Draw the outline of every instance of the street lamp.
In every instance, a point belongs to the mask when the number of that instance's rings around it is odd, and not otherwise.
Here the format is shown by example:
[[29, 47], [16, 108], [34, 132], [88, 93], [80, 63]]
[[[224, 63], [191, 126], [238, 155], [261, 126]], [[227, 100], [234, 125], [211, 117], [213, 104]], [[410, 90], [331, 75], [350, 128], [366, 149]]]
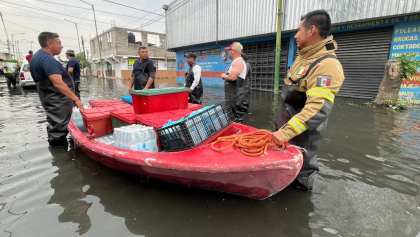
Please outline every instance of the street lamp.
[[78, 29], [78, 25], [77, 23], [67, 19], [63, 19], [66, 21], [74, 24], [76, 29], [77, 36], [78, 42], [79, 52], [81, 52], [81, 47], [79, 33]]
[[102, 61], [102, 46], [99, 37], [97, 25], [95, 9], [94, 10], [94, 5], [84, 0], [79, 0], [82, 2], [90, 6], [91, 6], [93, 13], [94, 17], [94, 21], [96, 33], [96, 37], [98, 42], [99, 52], [99, 58], [100, 62], [99, 62], [101, 73], [102, 78], [104, 78], [103, 68]]

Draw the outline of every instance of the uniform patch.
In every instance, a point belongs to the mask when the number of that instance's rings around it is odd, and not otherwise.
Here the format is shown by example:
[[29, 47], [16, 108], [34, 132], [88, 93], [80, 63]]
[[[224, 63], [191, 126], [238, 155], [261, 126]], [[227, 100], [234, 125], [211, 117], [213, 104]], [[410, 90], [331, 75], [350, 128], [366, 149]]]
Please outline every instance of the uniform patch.
[[300, 77], [305, 76], [309, 68], [309, 66], [302, 66], [298, 68], [297, 74], [298, 78], [302, 78]]
[[332, 80], [330, 76], [324, 75], [320, 75], [322, 76], [318, 76], [316, 86], [321, 87], [326, 87], [331, 86]]

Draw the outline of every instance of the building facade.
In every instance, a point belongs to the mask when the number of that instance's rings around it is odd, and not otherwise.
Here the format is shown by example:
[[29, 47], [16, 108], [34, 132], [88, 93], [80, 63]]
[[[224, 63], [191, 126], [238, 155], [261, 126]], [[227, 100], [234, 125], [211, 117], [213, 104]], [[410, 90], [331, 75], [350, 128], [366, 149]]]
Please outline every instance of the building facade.
[[[420, 0], [374, 0], [370, 1], [360, 0], [283, 0], [283, 4], [281, 72], [282, 79], [294, 60], [297, 51], [294, 36], [301, 17], [306, 13], [313, 10], [324, 9], [330, 13], [333, 23], [333, 35], [338, 44], [337, 54], [345, 70], [346, 80], [339, 95], [345, 97], [368, 99], [373, 99], [376, 95], [384, 74], [385, 65], [388, 59], [397, 57], [402, 54], [411, 53], [416, 60], [420, 60]], [[195, 52], [199, 55], [198, 62], [203, 68], [203, 80], [206, 85], [223, 86], [223, 81], [217, 77], [230, 65], [223, 48], [235, 40], [241, 42], [252, 66], [251, 87], [256, 90], [272, 91], [274, 83], [274, 64], [276, 13], [276, 0], [178, 0], [171, 3], [167, 12], [167, 39], [168, 48], [176, 52], [178, 81], [182, 81], [186, 65], [183, 55], [188, 52]], [[413, 103], [420, 103], [420, 72], [412, 80], [404, 81], [401, 89], [400, 98]]]
[[[99, 40], [101, 44], [101, 54], [103, 61], [102, 65], [104, 68], [105, 73], [108, 77], [123, 78], [127, 78], [131, 73], [132, 67], [135, 61], [138, 57], [138, 48], [141, 46], [145, 46], [149, 48], [150, 57], [154, 62], [158, 70], [166, 70], [175, 69], [175, 53], [166, 51], [166, 38], [165, 34], [143, 31], [132, 29], [114, 27], [99, 35]], [[91, 58], [92, 66], [94, 74], [100, 72], [100, 55], [98, 38], [95, 37], [90, 40]]]

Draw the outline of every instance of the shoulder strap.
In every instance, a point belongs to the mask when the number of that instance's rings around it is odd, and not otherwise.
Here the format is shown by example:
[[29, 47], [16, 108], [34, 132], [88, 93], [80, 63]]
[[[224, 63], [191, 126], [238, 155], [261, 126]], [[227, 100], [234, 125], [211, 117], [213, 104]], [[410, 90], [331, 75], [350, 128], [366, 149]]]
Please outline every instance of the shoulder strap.
[[319, 58], [310, 64], [304, 75], [297, 80], [295, 81], [293, 81], [289, 79], [294, 85], [299, 84], [299, 83], [302, 79], [306, 78], [307, 75], [312, 71], [314, 67], [324, 60], [330, 58], [334, 58], [334, 59], [338, 58], [334, 55], [328, 54]]
[[325, 55], [319, 58], [310, 64], [310, 65], [304, 76], [301, 77], [304, 78], [310, 73], [308, 72], [311, 72], [314, 67], [324, 60], [330, 58], [336, 59], [338, 58], [334, 55], [329, 54]]

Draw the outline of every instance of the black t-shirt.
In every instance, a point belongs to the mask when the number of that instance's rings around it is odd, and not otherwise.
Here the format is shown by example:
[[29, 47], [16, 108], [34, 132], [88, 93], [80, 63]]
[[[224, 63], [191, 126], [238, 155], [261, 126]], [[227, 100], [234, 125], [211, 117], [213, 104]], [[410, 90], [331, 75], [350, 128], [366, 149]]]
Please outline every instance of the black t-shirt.
[[40, 89], [51, 89], [57, 91], [53, 88], [46, 88], [48, 87], [52, 87], [52, 83], [50, 82], [48, 77], [53, 74], [57, 74], [61, 75], [63, 80], [72, 90], [73, 84], [69, 75], [65, 69], [60, 62], [56, 60], [53, 56], [44, 51], [45, 50], [39, 49], [34, 55], [31, 61], [30, 66], [30, 70], [33, 80], [37, 82], [41, 83]]
[[76, 82], [80, 82], [80, 64], [78, 59], [74, 58], [70, 58], [68, 62], [66, 68], [67, 73], [68, 71], [68, 70], [71, 66], [73, 69], [73, 80]]
[[[138, 59], [133, 66], [133, 69], [132, 74], [134, 78], [134, 89], [139, 90], [143, 89], [147, 83], [148, 78], [155, 78], [156, 70], [152, 60], [148, 59], [144, 60]], [[152, 84], [153, 88], [154, 84]]]

